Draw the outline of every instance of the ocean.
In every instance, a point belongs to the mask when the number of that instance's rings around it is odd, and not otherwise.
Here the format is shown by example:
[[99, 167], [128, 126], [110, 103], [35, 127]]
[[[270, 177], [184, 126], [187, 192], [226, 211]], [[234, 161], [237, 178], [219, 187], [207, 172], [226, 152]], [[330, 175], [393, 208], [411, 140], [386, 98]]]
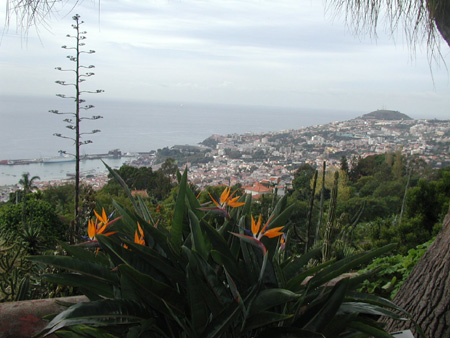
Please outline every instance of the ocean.
[[[83, 120], [80, 127], [84, 133], [99, 128], [101, 133], [85, 135], [86, 139], [94, 142], [81, 147], [82, 154], [101, 154], [113, 149], [119, 149], [123, 152], [145, 152], [181, 144], [197, 144], [213, 134], [225, 135], [232, 133], [242, 134], [247, 132], [256, 133], [289, 129], [296, 129], [307, 126], [351, 119], [363, 114], [365, 112], [323, 110], [300, 108], [191, 103], [175, 102], [133, 102], [97, 99], [93, 100], [89, 99], [88, 104], [94, 104], [95, 108], [87, 111], [85, 116], [100, 115], [104, 118], [97, 120]], [[57, 156], [60, 149], [70, 153], [73, 149], [73, 141], [52, 136], [56, 132], [70, 137], [74, 135], [73, 131], [66, 128], [63, 119], [69, 117], [49, 113], [49, 109], [57, 109], [63, 112], [73, 112], [73, 101], [56, 98], [0, 96], [0, 160], [29, 159], [44, 158]], [[64, 178], [67, 173], [73, 172], [73, 163], [61, 164], [35, 164], [11, 166], [0, 165], [0, 185], [16, 184], [23, 172], [29, 172], [31, 176], [38, 175], [43, 180]], [[103, 171], [103, 164], [99, 161], [82, 161], [82, 171]], [[122, 165], [121, 161], [108, 163], [114, 167]]]

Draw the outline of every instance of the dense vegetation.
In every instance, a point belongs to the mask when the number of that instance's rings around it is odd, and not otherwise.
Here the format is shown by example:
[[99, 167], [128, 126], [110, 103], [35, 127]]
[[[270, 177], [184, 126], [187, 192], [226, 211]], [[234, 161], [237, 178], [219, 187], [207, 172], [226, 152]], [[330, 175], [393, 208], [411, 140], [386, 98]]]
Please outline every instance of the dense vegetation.
[[[269, 286], [285, 290], [289, 277], [298, 280], [328, 267], [331, 262], [357, 259], [345, 270], [354, 272], [364, 267], [358, 259], [365, 252], [373, 252], [366, 257], [374, 258], [376, 253], [386, 253], [386, 245], [394, 243], [390, 255], [378, 258], [362, 271], [367, 273], [375, 268], [376, 273], [363, 278], [359, 277], [344, 288], [343, 295], [357, 288], [365, 293], [392, 298], [439, 230], [450, 203], [450, 168], [433, 170], [417, 159], [404, 157], [399, 153], [348, 159], [342, 156], [340, 169], [328, 168], [324, 172], [306, 164], [299, 166], [295, 172], [292, 187], [284, 197], [273, 194], [265, 195], [256, 202], [242, 198], [246, 207], [228, 209], [223, 206], [224, 187], [209, 187], [202, 192], [177, 178], [178, 170], [174, 160], [167, 159], [158, 170], [125, 166], [111, 173], [111, 181], [97, 192], [84, 186], [82, 203], [83, 227], [76, 236], [77, 241], [100, 245], [102, 251], [86, 257], [85, 249], [68, 247], [70, 226], [73, 219], [73, 186], [68, 185], [33, 193], [29, 191], [12, 195], [10, 201], [0, 205], [1, 267], [1, 299], [5, 301], [84, 293], [93, 300], [113, 294], [95, 293], [99, 287], [88, 292], [82, 285], [90, 280], [73, 282], [72, 277], [47, 277], [43, 283], [41, 275], [50, 270], [43, 263], [55, 264], [51, 271], [58, 272], [60, 267], [73, 268], [57, 263], [56, 253], [72, 256], [75, 260], [82, 257], [106, 266], [115, 266], [121, 262], [144, 273], [121, 247], [125, 244], [147, 262], [158, 252], [160, 263], [169, 264], [173, 275], [162, 278], [171, 278], [180, 274], [216, 271], [215, 277], [205, 275], [201, 278], [216, 278], [233, 290], [235, 282], [242, 294], [232, 292], [233, 297], [241, 297], [248, 306]], [[246, 238], [245, 228], [252, 229], [250, 225], [257, 222], [258, 214], [272, 228], [280, 225], [284, 231], [283, 241], [261, 241], [270, 253], [263, 267], [257, 243], [253, 254], [257, 264], [254, 271], [262, 280], [232, 269], [228, 260], [237, 260], [233, 265], [249, 266], [246, 256], [255, 242]], [[158, 241], [169, 242], [175, 227], [180, 227], [183, 246], [191, 249], [193, 254], [174, 254]], [[134, 280], [151, 278], [132, 273], [124, 268], [120, 281], [113, 277], [107, 284], [120, 290], [126, 286], [122, 284], [129, 277]], [[93, 227], [95, 218], [94, 209], [97, 213], [96, 229], [121, 216], [110, 228], [114, 235], [104, 237], [106, 227], [94, 237], [88, 230], [88, 224]], [[302, 257], [302, 278], [286, 271], [287, 258], [295, 260]], [[211, 303], [211, 299], [182, 298], [191, 293], [188, 288], [179, 295], [182, 308], [195, 301]], [[225, 331], [232, 335], [245, 328], [234, 326], [235, 315]], [[294, 298], [286, 297], [285, 309], [301, 305]], [[230, 189], [229, 195], [237, 197], [243, 195], [238, 184]], [[140, 242], [155, 251], [150, 257], [137, 246]], [[261, 324], [245, 327], [246, 332], [261, 333], [256, 327], [271, 327]], [[49, 258], [23, 259], [28, 254], [50, 254]], [[167, 318], [167, 314], [162, 314], [169, 322], [175, 320], [180, 325], [198, 325], [192, 322], [181, 324], [178, 317]], [[307, 331], [306, 326], [295, 326], [299, 323], [292, 320], [288, 326]], [[232, 259], [224, 246], [233, 243], [230, 248], [234, 253]], [[337, 290], [326, 288], [327, 297], [332, 297]], [[212, 233], [210, 229], [218, 229], [221, 239]], [[224, 298], [232, 313], [237, 310]], [[291, 292], [300, 292], [300, 289], [286, 288]], [[327, 332], [336, 331], [336, 327], [330, 326]], [[283, 246], [283, 255], [275, 254]], [[186, 197], [180, 198], [181, 186]], [[220, 265], [227, 268], [218, 274]], [[281, 272], [289, 274], [280, 280]], [[201, 326], [195, 330], [213, 329]], [[251, 246], [244, 250], [243, 242]], [[236, 237], [228, 232], [242, 234]], [[129, 299], [123, 295], [117, 299]], [[182, 269], [188, 263], [188, 270]], [[189, 284], [192, 280], [181, 282]]]

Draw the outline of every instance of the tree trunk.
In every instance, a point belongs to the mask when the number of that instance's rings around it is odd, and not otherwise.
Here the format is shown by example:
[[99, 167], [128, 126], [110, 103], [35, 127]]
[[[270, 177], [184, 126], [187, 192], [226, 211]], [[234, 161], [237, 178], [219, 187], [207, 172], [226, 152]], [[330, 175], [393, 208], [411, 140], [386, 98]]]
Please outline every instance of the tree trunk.
[[[449, 248], [450, 238], [450, 209], [444, 221], [442, 230], [435, 240], [421, 259], [414, 268], [410, 275], [402, 286], [394, 299], [394, 303], [407, 311], [422, 329], [428, 338], [446, 337], [450, 337], [450, 252]], [[384, 320], [387, 324], [386, 328], [388, 332], [392, 332], [404, 329], [410, 329], [415, 335], [415, 337], [419, 337], [418, 333], [411, 321], [404, 322], [388, 320]]]
[[434, 19], [436, 26], [440, 33], [450, 47], [450, 4], [446, 1], [442, 1], [441, 5], [438, 8], [434, 17]]

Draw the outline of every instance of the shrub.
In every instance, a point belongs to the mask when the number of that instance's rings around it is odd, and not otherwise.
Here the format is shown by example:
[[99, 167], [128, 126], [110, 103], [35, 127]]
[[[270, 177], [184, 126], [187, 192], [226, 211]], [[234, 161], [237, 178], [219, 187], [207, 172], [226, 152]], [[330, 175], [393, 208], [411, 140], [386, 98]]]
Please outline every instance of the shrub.
[[[23, 203], [13, 204], [5, 204], [0, 210], [0, 237], [9, 242], [23, 242], [24, 239], [31, 239], [33, 243], [24, 242], [27, 245], [37, 245], [45, 247], [54, 247], [58, 239], [62, 240], [66, 238], [66, 228], [56, 213], [52, 205], [45, 201], [34, 199], [28, 199], [25, 203], [25, 207]], [[38, 231], [39, 243], [34, 243], [36, 236], [29, 236], [31, 231]]]
[[416, 264], [426, 252], [428, 248], [434, 240], [434, 239], [419, 245], [415, 248], [409, 250], [407, 255], [401, 255], [401, 254], [379, 258], [376, 259], [364, 269], [359, 272], [363, 274], [373, 270], [377, 271], [370, 278], [365, 280], [359, 290], [363, 292], [366, 292], [393, 299], [400, 288]]
[[[73, 305], [55, 317], [39, 336], [57, 331], [70, 337], [89, 332], [90, 337], [101, 337], [111, 334], [122, 337], [261, 337], [287, 336], [292, 337], [320, 337], [354, 333], [363, 336], [387, 337], [381, 326], [373, 319], [382, 314], [398, 318], [390, 309], [399, 309], [390, 302], [372, 295], [362, 294], [354, 291], [365, 277], [346, 278], [331, 282], [335, 278], [388, 251], [390, 246], [351, 256], [336, 262], [332, 261], [309, 268], [308, 261], [320, 257], [320, 250], [314, 250], [302, 256], [285, 257], [285, 246], [289, 244], [289, 237], [279, 236], [288, 231], [291, 208], [283, 197], [277, 204], [269, 219], [262, 225], [258, 218], [250, 217], [251, 197], [238, 199], [226, 189], [212, 207], [201, 207], [188, 185], [186, 171], [180, 179], [170, 228], [159, 227], [150, 212], [141, 201], [132, 199], [135, 211], [128, 210], [115, 203], [120, 219], [108, 220], [106, 214], [98, 215], [97, 221], [91, 221], [89, 227], [90, 240], [82, 246], [62, 245], [70, 256], [34, 256], [31, 260], [67, 269], [65, 273], [46, 276], [49, 281], [78, 287], [90, 298], [92, 302]], [[213, 227], [204, 214], [212, 214], [223, 219], [219, 227]], [[92, 246], [99, 248], [93, 251]]]

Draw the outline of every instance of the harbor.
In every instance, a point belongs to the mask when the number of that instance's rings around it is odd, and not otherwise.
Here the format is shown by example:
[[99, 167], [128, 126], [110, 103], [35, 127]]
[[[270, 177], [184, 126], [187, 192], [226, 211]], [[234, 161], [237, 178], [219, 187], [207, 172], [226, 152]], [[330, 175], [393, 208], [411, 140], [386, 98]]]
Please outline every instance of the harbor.
[[[24, 165], [40, 163], [47, 164], [62, 163], [71, 162], [75, 162], [75, 156], [67, 154], [60, 153], [60, 156], [43, 158], [27, 159], [5, 160], [0, 160], [0, 165]], [[133, 153], [128, 153], [124, 154], [118, 149], [114, 149], [105, 154], [85, 154], [80, 156], [80, 160], [118, 159], [120, 159], [123, 157], [134, 157], [137, 155]]]
[[[1, 161], [0, 170], [0, 186], [7, 186], [16, 185], [20, 179], [23, 173], [30, 173], [31, 176], [38, 176], [42, 182], [58, 180], [68, 180], [72, 179], [75, 172], [75, 162], [74, 157], [69, 155], [60, 157], [49, 158], [13, 160]], [[111, 151], [105, 154], [101, 154], [83, 155], [80, 159], [81, 176], [87, 178], [103, 175], [107, 173], [107, 169], [104, 163], [114, 169], [118, 169], [123, 165], [129, 163], [140, 155], [137, 153], [127, 153], [123, 154], [119, 151]]]

